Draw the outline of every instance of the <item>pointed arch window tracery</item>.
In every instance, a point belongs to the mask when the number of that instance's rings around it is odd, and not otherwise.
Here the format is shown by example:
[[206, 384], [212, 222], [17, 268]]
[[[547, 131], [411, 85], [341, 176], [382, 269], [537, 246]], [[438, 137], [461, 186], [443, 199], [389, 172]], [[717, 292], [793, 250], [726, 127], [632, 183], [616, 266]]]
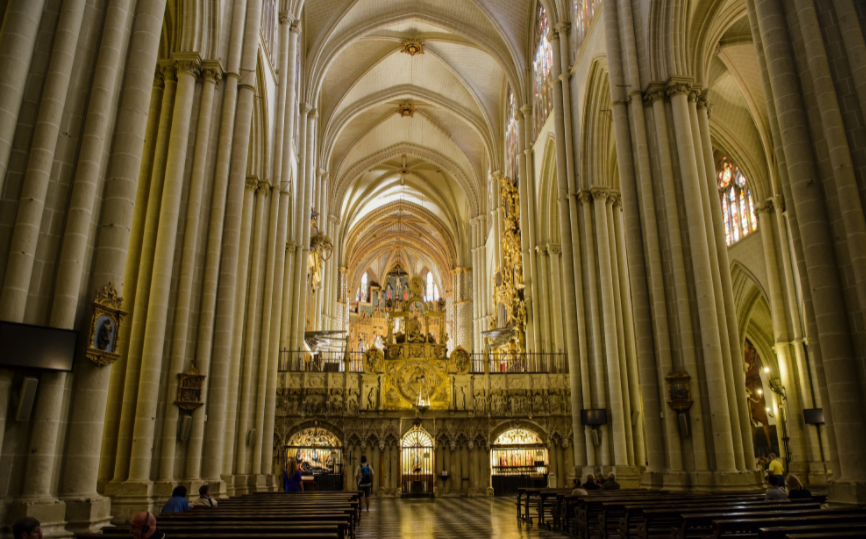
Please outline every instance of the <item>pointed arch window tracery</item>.
[[515, 97], [510, 85], [508, 84], [506, 98], [506, 120], [505, 143], [505, 176], [515, 182], [518, 175], [518, 142], [519, 138], [516, 117], [516, 113], [517, 107]]
[[574, 21], [573, 28], [574, 52], [574, 58], [576, 58], [590, 28], [595, 15], [598, 11], [601, 5], [602, 0], [572, 0]]
[[552, 109], [553, 95], [551, 84], [552, 75], [551, 71], [553, 60], [552, 48], [547, 37], [549, 30], [549, 20], [543, 5], [538, 1], [536, 7], [536, 11], [533, 65], [533, 106], [534, 136], [538, 135]]
[[719, 193], [725, 227], [726, 242], [729, 247], [757, 229], [757, 222], [752, 195], [747, 180], [738, 167], [726, 157], [722, 157], [717, 177], [717, 185]]

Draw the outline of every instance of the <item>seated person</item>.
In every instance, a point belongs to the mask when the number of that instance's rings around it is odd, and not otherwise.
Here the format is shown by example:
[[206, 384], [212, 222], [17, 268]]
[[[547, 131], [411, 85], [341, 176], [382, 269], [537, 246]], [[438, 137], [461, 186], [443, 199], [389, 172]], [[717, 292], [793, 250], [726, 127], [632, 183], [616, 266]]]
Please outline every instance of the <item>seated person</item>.
[[615, 479], [615, 475], [612, 471], [611, 473], [609, 473], [606, 481], [604, 481], [602, 489], [606, 490], [617, 490], [621, 488], [619, 484]]
[[601, 488], [596, 482], [594, 475], [591, 473], [586, 474], [586, 482], [581, 487], [587, 491], [598, 490]]
[[772, 501], [787, 500], [788, 496], [783, 487], [779, 485], [779, 477], [775, 475], [769, 475], [768, 480], [770, 487], [766, 492], [764, 500], [767, 501]]
[[786, 481], [788, 489], [788, 498], [792, 500], [797, 499], [805, 499], [810, 500], [812, 496], [810, 491], [804, 487], [799, 479], [796, 475], [789, 474]]
[[40, 522], [32, 517], [23, 517], [15, 522], [12, 527], [13, 539], [42, 539], [43, 537]]
[[150, 512], [144, 513], [144, 512], [136, 515], [130, 520], [131, 534], [134, 539], [167, 539], [166, 535], [156, 527], [156, 519]]
[[574, 479], [571, 486], [572, 490], [571, 496], [585, 496], [589, 494], [585, 489], [581, 488], [578, 480]]
[[166, 503], [162, 510], [162, 513], [180, 513], [192, 509], [186, 497], [187, 492], [185, 487], [179, 486], [172, 491], [172, 496]]
[[207, 507], [216, 507], [218, 504], [217, 500], [211, 499], [209, 485], [202, 485], [199, 489], [200, 497], [189, 504], [192, 507], [200, 506]]

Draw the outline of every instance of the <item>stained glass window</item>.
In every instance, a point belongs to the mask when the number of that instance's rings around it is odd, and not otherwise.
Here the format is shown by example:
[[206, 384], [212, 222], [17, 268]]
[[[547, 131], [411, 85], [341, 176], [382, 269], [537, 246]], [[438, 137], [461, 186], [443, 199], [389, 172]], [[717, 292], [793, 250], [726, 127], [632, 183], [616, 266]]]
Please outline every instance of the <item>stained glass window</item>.
[[535, 52], [533, 60], [533, 89], [534, 99], [533, 106], [534, 134], [537, 136], [552, 109], [553, 97], [552, 88], [550, 84], [552, 77], [551, 71], [553, 60], [552, 48], [547, 37], [549, 29], [549, 21], [544, 7], [538, 2], [536, 8], [535, 41]]
[[541, 444], [542, 442], [536, 434], [526, 429], [516, 428], [507, 431], [498, 436], [495, 442], [495, 445], [512, 445], [535, 444]]
[[507, 91], [506, 125], [505, 140], [505, 176], [513, 181], [517, 181], [518, 173], [518, 128], [516, 118], [516, 104], [515, 97], [509, 84]]
[[356, 302], [368, 302], [368, 277], [367, 273], [364, 273], [361, 279], [361, 284], [356, 293]]
[[575, 58], [583, 43], [589, 30], [594, 17], [601, 5], [601, 0], [572, 0], [574, 12], [573, 34], [574, 44]]
[[277, 28], [277, 11], [276, 0], [264, 0], [262, 8], [262, 19], [261, 24], [262, 42], [272, 66], [276, 66]]
[[757, 223], [752, 196], [746, 178], [735, 164], [726, 157], [722, 157], [718, 177], [718, 186], [725, 228], [726, 241], [728, 246], [732, 245], [753, 231], [757, 230]]

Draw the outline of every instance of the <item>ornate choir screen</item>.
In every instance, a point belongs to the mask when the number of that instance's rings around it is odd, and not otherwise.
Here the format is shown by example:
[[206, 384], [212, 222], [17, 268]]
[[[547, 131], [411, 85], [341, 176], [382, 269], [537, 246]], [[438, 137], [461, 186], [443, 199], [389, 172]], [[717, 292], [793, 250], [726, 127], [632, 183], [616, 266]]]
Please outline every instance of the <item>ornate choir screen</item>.
[[418, 424], [404, 435], [402, 442], [401, 461], [400, 465], [401, 473], [401, 486], [403, 495], [409, 497], [432, 497], [434, 492], [434, 469], [435, 465], [433, 439], [428, 432]]
[[491, 448], [492, 485], [496, 496], [510, 496], [516, 494], [518, 488], [527, 487], [543, 487], [547, 485], [548, 469], [549, 464], [547, 448], [536, 434], [528, 430], [520, 428], [516, 428], [507, 431], [498, 436]]
[[339, 439], [329, 431], [315, 427], [302, 430], [295, 434], [289, 441], [286, 447], [287, 460], [296, 460], [303, 476], [312, 476], [314, 480], [315, 490], [330, 491], [339, 491], [343, 489], [343, 451]]

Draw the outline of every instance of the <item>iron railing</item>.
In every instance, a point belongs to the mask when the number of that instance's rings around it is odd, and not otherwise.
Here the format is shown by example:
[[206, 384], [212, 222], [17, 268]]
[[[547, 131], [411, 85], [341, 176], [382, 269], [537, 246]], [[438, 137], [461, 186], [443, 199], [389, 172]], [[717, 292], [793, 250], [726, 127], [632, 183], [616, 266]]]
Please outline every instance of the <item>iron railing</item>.
[[312, 353], [304, 350], [288, 350], [284, 349], [280, 353], [278, 372], [345, 372], [348, 367], [348, 372], [363, 373], [363, 352], [329, 351], [324, 351]]
[[[472, 373], [478, 373], [501, 374], [520, 373], [567, 374], [569, 371], [567, 357], [565, 353], [543, 352], [535, 352], [531, 353], [488, 353], [472, 355]], [[485, 372], [485, 363], [488, 368]]]

